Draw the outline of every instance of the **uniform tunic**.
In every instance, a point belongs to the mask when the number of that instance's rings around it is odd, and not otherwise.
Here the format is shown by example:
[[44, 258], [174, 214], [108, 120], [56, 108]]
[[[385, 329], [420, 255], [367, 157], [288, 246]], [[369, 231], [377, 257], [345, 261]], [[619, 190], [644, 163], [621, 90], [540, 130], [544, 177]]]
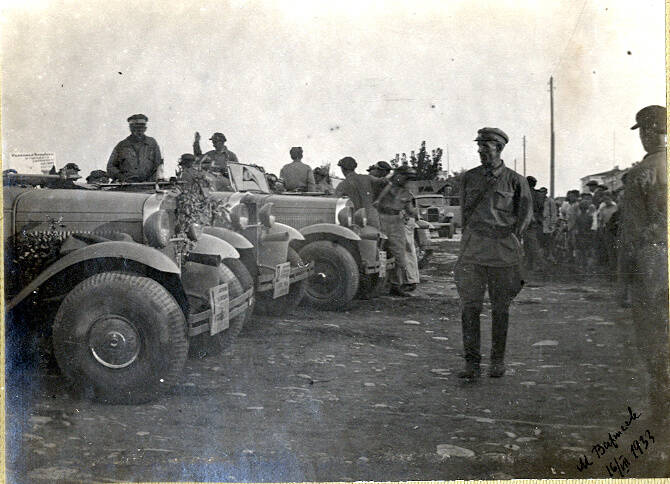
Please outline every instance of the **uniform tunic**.
[[284, 165], [280, 172], [280, 178], [284, 180], [286, 190], [291, 191], [298, 190], [312, 192], [317, 191], [312, 169], [306, 164], [300, 161], [292, 161], [291, 163]]
[[203, 168], [208, 168], [213, 167], [217, 168], [225, 173], [227, 170], [228, 163], [239, 163], [237, 155], [226, 147], [223, 147], [222, 151], [211, 150], [202, 155], [202, 153], [199, 142], [195, 141], [193, 145], [193, 149], [195, 157], [200, 157], [200, 163]]
[[146, 136], [138, 138], [132, 135], [117, 144], [113, 150], [108, 162], [106, 171], [113, 180], [129, 182], [135, 182], [152, 181], [156, 179], [156, 173], [158, 168], [162, 163], [161, 153], [158, 144], [154, 138]]
[[400, 286], [408, 281], [407, 273], [406, 240], [403, 209], [408, 213], [412, 213], [413, 209], [411, 203], [412, 199], [412, 195], [406, 188], [392, 185], [386, 193], [380, 196], [378, 207], [381, 229], [384, 234], [388, 237], [387, 245], [387, 249], [391, 256], [395, 258], [395, 268], [389, 278], [392, 285]]
[[621, 227], [626, 255], [629, 257], [628, 268], [632, 273], [631, 281], [632, 309], [638, 350], [643, 357], [651, 376], [651, 402], [653, 411], [662, 411], [668, 419], [670, 392], [670, 377], [668, 373], [668, 273], [666, 218], [667, 208], [667, 180], [665, 147], [649, 154], [628, 172], [625, 185]]

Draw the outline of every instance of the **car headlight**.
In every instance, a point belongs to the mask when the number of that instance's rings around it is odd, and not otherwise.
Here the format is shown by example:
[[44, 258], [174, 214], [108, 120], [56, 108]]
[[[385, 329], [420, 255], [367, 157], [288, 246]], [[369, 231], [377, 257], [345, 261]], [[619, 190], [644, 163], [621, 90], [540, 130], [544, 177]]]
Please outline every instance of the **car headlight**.
[[171, 231], [170, 228], [170, 219], [168, 213], [164, 210], [161, 209], [153, 213], [144, 221], [143, 230], [143, 234], [145, 239], [150, 246], [157, 248], [162, 248], [167, 246], [170, 240]]
[[269, 228], [273, 227], [275, 221], [275, 217], [271, 214], [274, 203], [267, 203], [259, 210], [258, 214], [260, 222], [266, 227]]
[[353, 223], [360, 227], [365, 227], [367, 224], [367, 219], [366, 212], [365, 208], [361, 208], [355, 212], [353, 216]]
[[202, 225], [196, 223], [192, 223], [188, 228], [187, 233], [186, 231], [187, 236], [190, 240], [195, 241], [199, 240], [203, 232], [203, 228]]
[[452, 212], [447, 212], [446, 215], [446, 217], [451, 218], [455, 217], [454, 216], [454, 213]]
[[423, 208], [424, 209], [420, 209], [420, 214], [422, 215], [426, 215], [427, 213], [427, 209]]
[[244, 229], [248, 226], [249, 222], [249, 212], [248, 207], [244, 204], [238, 202], [230, 211], [230, 216], [231, 222], [234, 228], [239, 229]]
[[339, 224], [345, 227], [350, 227], [353, 223], [353, 211], [352, 207], [346, 206], [339, 211], [337, 216]]

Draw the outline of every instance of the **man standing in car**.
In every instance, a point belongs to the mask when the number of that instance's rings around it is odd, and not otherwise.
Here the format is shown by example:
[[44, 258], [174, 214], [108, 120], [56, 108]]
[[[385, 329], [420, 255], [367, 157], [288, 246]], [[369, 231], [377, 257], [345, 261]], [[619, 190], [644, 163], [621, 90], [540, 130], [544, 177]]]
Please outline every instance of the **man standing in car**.
[[200, 134], [196, 131], [193, 145], [194, 155], [199, 158], [199, 161], [201, 169], [218, 171], [227, 176], [228, 163], [239, 163], [238, 159], [235, 153], [229, 150], [225, 145], [227, 140], [224, 134], [219, 132], [214, 133], [210, 138], [215, 149], [207, 152], [203, 155], [202, 154], [199, 142], [200, 140]]
[[521, 274], [522, 252], [520, 241], [532, 218], [532, 196], [526, 179], [505, 166], [500, 154], [510, 138], [500, 129], [487, 127], [479, 130], [476, 140], [482, 165], [468, 171], [462, 176], [460, 192], [463, 222], [463, 233], [459, 258], [455, 270], [456, 285], [461, 300], [463, 341], [465, 357], [465, 369], [459, 374], [460, 378], [474, 379], [480, 376], [480, 315], [487, 286], [492, 307], [492, 339], [490, 377], [501, 377], [505, 374], [504, 358], [509, 316], [509, 307], [513, 299], [520, 291], [523, 285]]
[[127, 119], [132, 134], [117, 144], [109, 158], [106, 171], [112, 180], [124, 182], [137, 182], [154, 181], [162, 177], [163, 162], [158, 144], [154, 138], [145, 135], [148, 118], [143, 114], [134, 114]]

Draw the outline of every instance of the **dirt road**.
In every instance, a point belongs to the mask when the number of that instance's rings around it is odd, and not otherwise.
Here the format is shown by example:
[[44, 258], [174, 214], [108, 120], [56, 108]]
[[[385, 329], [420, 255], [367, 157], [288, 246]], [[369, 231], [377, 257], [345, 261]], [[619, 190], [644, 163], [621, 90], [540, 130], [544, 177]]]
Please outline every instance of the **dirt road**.
[[[667, 455], [670, 442], [649, 441], [648, 447], [637, 460], [630, 454], [630, 443], [653, 426], [637, 418], [618, 440], [619, 446], [598, 458], [592, 449], [629, 418], [629, 412], [647, 414], [646, 376], [632, 349], [630, 312], [615, 305], [611, 288], [593, 276], [584, 281], [531, 280], [513, 305], [508, 342], [508, 375], [499, 379], [481, 378], [476, 384], [459, 381], [454, 374], [462, 367], [459, 309], [451, 272], [454, 260], [453, 245], [443, 244], [429, 268], [423, 272], [424, 281], [411, 299], [383, 297], [370, 301], [358, 301], [349, 312], [335, 313], [302, 308], [284, 319], [257, 318], [243, 333], [233, 349], [222, 357], [188, 361], [180, 386], [153, 403], [135, 406], [110, 406], [74, 399], [66, 392], [63, 377], [37, 368], [7, 380], [7, 462], [9, 482], [44, 482], [140, 480], [149, 481], [314, 481], [609, 477], [606, 463], [625, 454], [630, 464], [624, 477], [670, 475], [655, 465], [662, 449]], [[484, 364], [490, 347], [489, 306], [483, 320]], [[582, 456], [593, 462], [586, 470], [577, 470]]]

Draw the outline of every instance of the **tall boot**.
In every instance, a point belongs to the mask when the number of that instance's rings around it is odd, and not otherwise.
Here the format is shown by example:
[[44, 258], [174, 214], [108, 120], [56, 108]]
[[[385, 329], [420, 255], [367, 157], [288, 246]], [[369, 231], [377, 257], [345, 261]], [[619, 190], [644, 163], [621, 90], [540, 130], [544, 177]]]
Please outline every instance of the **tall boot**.
[[489, 377], [502, 377], [505, 373], [505, 368], [504, 361], [507, 333], [509, 322], [509, 311], [495, 310], [492, 313], [492, 336], [491, 359], [491, 364], [489, 370]]
[[480, 377], [480, 363], [481, 359], [480, 348], [480, 308], [464, 308], [462, 314], [462, 326], [463, 344], [465, 356], [465, 369], [458, 374], [458, 378], [465, 378], [470, 379]]

